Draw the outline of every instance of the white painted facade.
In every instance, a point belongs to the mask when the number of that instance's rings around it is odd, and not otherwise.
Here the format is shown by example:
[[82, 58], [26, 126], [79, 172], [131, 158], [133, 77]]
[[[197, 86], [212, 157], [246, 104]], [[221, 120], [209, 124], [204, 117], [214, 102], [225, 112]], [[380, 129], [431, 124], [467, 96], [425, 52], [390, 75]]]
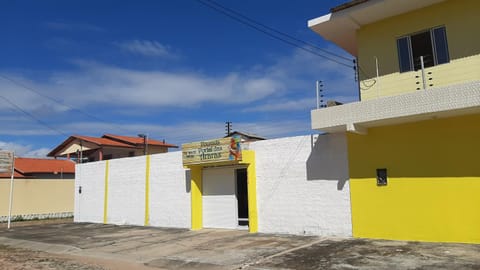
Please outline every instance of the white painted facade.
[[[190, 191], [190, 183], [186, 179], [187, 171], [182, 167], [181, 151], [151, 155], [150, 165], [149, 212], [149, 222], [150, 226], [166, 227], [189, 228], [191, 224]], [[122, 225], [123, 224], [144, 225], [145, 217], [146, 157], [140, 156], [110, 160], [109, 162], [107, 215], [107, 223]], [[75, 203], [74, 222], [87, 222], [102, 223], [104, 216], [105, 176], [106, 161], [81, 164], [76, 166], [75, 195]], [[81, 186], [82, 193], [77, 192]]]
[[347, 149], [346, 137], [342, 134], [328, 134], [322, 135], [292, 137], [255, 142], [250, 145], [250, 149], [255, 151], [256, 157], [257, 189], [257, 196], [259, 232], [268, 233], [303, 234], [345, 236], [352, 236]]
[[146, 156], [141, 156], [137, 157], [110, 160], [109, 163], [108, 194], [107, 223], [118, 224], [144, 225], [145, 208]]
[[190, 171], [185, 169], [182, 164], [182, 152], [171, 152], [151, 155], [150, 174], [150, 226], [167, 227], [190, 228], [191, 222]]
[[[351, 220], [346, 137], [342, 134], [328, 134], [329, 135], [302, 136], [252, 142], [247, 147], [255, 152], [256, 168], [257, 199], [259, 232], [264, 233], [306, 234], [321, 235], [351, 236]], [[191, 222], [190, 171], [183, 168], [181, 151], [151, 155], [149, 184], [149, 222], [150, 226], [190, 228]], [[143, 225], [145, 220], [146, 156], [109, 160], [107, 223]], [[203, 228], [238, 228], [237, 205], [235, 194], [235, 170], [231, 166], [226, 168], [203, 168]], [[77, 165], [75, 200], [75, 222], [103, 222], [105, 185], [105, 161]], [[82, 193], [77, 192], [81, 185]]]
[[106, 161], [102, 161], [98, 162], [95, 162], [76, 165], [75, 186], [74, 222], [88, 222], [101, 223], [103, 222], [104, 204], [104, 191], [105, 167]]

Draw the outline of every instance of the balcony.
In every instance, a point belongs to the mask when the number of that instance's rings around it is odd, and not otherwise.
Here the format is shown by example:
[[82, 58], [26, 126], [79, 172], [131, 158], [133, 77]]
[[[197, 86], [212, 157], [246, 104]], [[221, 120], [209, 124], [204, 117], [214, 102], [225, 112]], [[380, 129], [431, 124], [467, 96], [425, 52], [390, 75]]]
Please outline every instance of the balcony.
[[[400, 73], [392, 73], [378, 77], [362, 78], [360, 85], [361, 99], [364, 101], [377, 98], [415, 92], [423, 89], [422, 70], [412, 71]], [[425, 77], [425, 86], [426, 90], [466, 82], [480, 80], [480, 55], [475, 55], [452, 60], [448, 63], [429, 67], [424, 69]]]
[[437, 118], [480, 113], [480, 80], [477, 73], [477, 80], [437, 87], [433, 87], [418, 91], [414, 88], [413, 92], [390, 96], [385, 96], [358, 102], [318, 109], [311, 111], [312, 128], [320, 131], [333, 133], [346, 131], [361, 134], [367, 134], [368, 128], [373, 127], [420, 121]]

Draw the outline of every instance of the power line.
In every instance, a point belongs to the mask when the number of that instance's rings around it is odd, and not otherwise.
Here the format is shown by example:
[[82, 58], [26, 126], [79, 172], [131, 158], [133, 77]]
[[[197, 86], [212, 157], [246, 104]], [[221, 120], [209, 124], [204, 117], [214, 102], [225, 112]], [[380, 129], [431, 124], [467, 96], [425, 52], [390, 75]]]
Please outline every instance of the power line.
[[331, 55], [351, 62], [353, 59], [348, 58], [343, 56], [324, 49], [319, 47], [314, 44], [310, 43], [290, 35], [286, 33], [274, 28], [264, 24], [236, 11], [232, 9], [222, 5], [212, 0], [200, 0], [200, 2], [205, 1], [217, 6], [242, 18], [253, 23], [271, 31], [278, 34], [303, 44], [314, 48], [323, 52]]
[[39, 119], [32, 114], [22, 108], [7, 98], [3, 96], [0, 96], [0, 97], [19, 111], [36, 121], [38, 123], [64, 136], [68, 137], [68, 135], [52, 126], [45, 122]]
[[91, 118], [92, 119], [105, 123], [118, 130], [129, 132], [128, 130], [118, 125], [116, 125], [100, 118], [86, 112], [77, 108], [73, 107], [45, 94], [44, 94], [37, 90], [24, 84], [13, 79], [3, 74], [0, 74], [0, 77], [16, 85], [21, 87], [49, 100], [66, 107], [71, 110], [79, 112], [84, 115]]
[[[352, 68], [352, 66], [339, 61], [329, 56], [324, 55], [310, 49], [301, 46], [292, 41], [273, 34], [266, 30], [253, 23], [253, 20], [250, 21], [233, 15], [227, 11], [211, 3], [204, 0], [196, 0], [200, 3], [234, 20], [250, 27], [275, 39], [310, 53], [315, 55], [326, 59], [336, 63], [347, 67]], [[269, 29], [269, 27], [265, 27], [263, 28]], [[274, 30], [269, 30], [272, 31]]]

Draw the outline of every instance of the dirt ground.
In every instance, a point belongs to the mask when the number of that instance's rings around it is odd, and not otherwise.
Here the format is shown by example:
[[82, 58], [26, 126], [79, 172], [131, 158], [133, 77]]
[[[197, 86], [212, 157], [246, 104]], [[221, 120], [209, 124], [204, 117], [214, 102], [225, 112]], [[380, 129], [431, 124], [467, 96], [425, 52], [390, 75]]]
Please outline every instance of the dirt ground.
[[87, 223], [74, 223], [64, 220], [24, 223], [13, 224], [10, 230], [0, 228], [0, 270], [22, 269], [29, 270], [71, 269], [88, 270], [111, 270], [194, 269], [223, 270], [229, 269], [258, 270], [281, 270], [346, 269], [372, 270], [379, 269], [421, 270], [454, 269], [467, 270], [480, 269], [480, 245], [444, 243], [429, 243], [364, 239], [282, 235], [251, 234], [246, 231], [209, 229], [194, 231], [186, 229], [160, 228], [137, 226], [121, 226]]
[[0, 270], [73, 270], [71, 269], [80, 270], [151, 270], [153, 269], [158, 270], [159, 268], [148, 267], [141, 263], [134, 263], [122, 261], [103, 259], [91, 257], [55, 254], [25, 249], [13, 248], [0, 245]]
[[62, 258], [48, 253], [23, 249], [12, 248], [0, 245], [0, 269], [5, 270], [23, 270], [38, 269], [42, 270], [51, 269], [61, 269], [96, 270], [102, 270], [107, 269], [98, 265], [82, 263], [68, 258]]

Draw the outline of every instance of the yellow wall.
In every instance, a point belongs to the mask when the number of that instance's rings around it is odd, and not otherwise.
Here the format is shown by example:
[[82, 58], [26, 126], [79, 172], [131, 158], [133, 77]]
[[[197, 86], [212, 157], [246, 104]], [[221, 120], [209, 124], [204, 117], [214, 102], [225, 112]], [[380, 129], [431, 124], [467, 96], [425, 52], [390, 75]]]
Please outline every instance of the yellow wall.
[[[368, 129], [368, 135], [348, 134], [353, 233], [354, 237], [450, 242], [480, 243], [480, 114], [476, 115], [432, 120], [414, 123]], [[376, 168], [388, 168], [388, 186], [376, 186]]]
[[[74, 179], [62, 180], [54, 180], [36, 179], [32, 180], [18, 179], [14, 179], [14, 189], [12, 215], [40, 214], [70, 212], [73, 212], [74, 206]], [[0, 216], [7, 216], [9, 204], [10, 179], [0, 179]]]
[[[409, 13], [389, 18], [363, 27], [357, 32], [358, 54], [359, 64], [363, 72], [360, 72], [362, 100], [414, 91], [420, 86], [422, 81], [414, 77], [421, 72], [409, 72], [399, 73], [399, 67], [396, 40], [400, 37], [420, 31], [443, 25], [446, 27], [450, 58], [450, 63], [428, 68], [426, 72], [432, 72], [432, 78], [433, 86], [442, 86], [465, 81], [480, 80], [480, 41], [478, 15], [480, 8], [480, 1], [474, 0], [450, 0]], [[374, 57], [378, 57], [380, 76], [379, 82], [374, 84], [372, 78], [376, 77], [375, 61]], [[420, 84], [416, 84], [418, 80]]]

